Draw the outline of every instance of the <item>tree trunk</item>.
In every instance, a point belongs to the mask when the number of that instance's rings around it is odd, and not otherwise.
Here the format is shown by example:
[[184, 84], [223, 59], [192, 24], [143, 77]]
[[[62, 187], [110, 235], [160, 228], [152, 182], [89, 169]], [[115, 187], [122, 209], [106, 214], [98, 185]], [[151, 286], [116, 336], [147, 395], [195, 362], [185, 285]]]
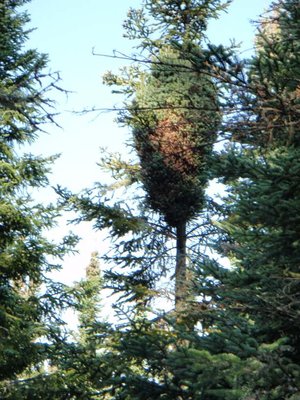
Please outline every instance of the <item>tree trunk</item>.
[[177, 239], [176, 248], [176, 258], [175, 281], [175, 308], [176, 312], [180, 312], [184, 310], [186, 304], [187, 294], [187, 280], [186, 245], [186, 223], [185, 221], [177, 225], [176, 232], [176, 241]]

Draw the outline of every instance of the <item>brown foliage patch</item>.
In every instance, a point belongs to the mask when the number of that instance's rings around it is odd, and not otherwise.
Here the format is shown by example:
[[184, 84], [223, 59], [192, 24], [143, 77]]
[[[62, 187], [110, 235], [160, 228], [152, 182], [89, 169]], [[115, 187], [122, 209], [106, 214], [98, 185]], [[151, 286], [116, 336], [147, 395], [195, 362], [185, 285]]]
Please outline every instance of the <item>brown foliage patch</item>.
[[199, 155], [196, 151], [195, 140], [195, 133], [193, 136], [193, 126], [181, 116], [172, 114], [167, 118], [158, 122], [157, 126], [154, 132], [149, 135], [149, 139], [154, 149], [162, 155], [167, 166], [183, 175], [194, 175], [199, 167]]

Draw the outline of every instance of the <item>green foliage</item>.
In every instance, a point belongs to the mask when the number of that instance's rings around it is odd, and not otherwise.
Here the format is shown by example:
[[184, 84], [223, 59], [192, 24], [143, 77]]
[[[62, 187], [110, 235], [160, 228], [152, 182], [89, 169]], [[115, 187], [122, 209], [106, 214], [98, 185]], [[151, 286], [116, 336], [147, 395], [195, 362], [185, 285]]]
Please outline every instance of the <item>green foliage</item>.
[[98, 321], [100, 309], [100, 300], [99, 295], [101, 287], [100, 269], [98, 260], [97, 259], [97, 253], [92, 253], [90, 263], [86, 269], [86, 278], [78, 284], [76, 298], [77, 296], [77, 309], [79, 312], [79, 328], [81, 337], [80, 340], [82, 344], [88, 346], [93, 354], [95, 351], [95, 336], [92, 334], [93, 328]]
[[[253, 377], [248, 380], [249, 393], [261, 399], [275, 399], [292, 398], [299, 390], [298, 368], [299, 364], [299, 335], [297, 327], [299, 299], [298, 261], [299, 257], [298, 237], [299, 233], [299, 150], [297, 122], [298, 118], [298, 68], [294, 61], [297, 57], [297, 47], [299, 43], [298, 17], [299, 7], [293, 0], [273, 3], [273, 13], [264, 21], [257, 39], [257, 52], [250, 65], [249, 74], [249, 112], [236, 117], [239, 124], [244, 119], [246, 128], [240, 138], [244, 146], [230, 149], [221, 155], [224, 180], [229, 186], [224, 212], [225, 220], [220, 223], [224, 233], [219, 240], [219, 250], [231, 260], [232, 269], [218, 276], [217, 267], [215, 277], [219, 279], [218, 286], [210, 291], [224, 307], [223, 317], [230, 316], [232, 323], [243, 326], [243, 343], [248, 336], [256, 341], [251, 354], [240, 353], [242, 357], [252, 358], [256, 361]], [[218, 329], [222, 332], [219, 336], [219, 346], [232, 346], [232, 328], [224, 330], [225, 321], [220, 314], [215, 318]], [[248, 100], [245, 95], [241, 101]], [[237, 348], [234, 353], [239, 354]]]
[[179, 223], [188, 221], [196, 215], [204, 206], [204, 188], [207, 181], [207, 174], [209, 155], [216, 137], [220, 118], [216, 96], [216, 89], [210, 80], [204, 75], [193, 71], [190, 62], [183, 59], [181, 54], [170, 47], [165, 47], [154, 60], [150, 75], [144, 78], [137, 89], [133, 105], [129, 108], [130, 116], [128, 122], [133, 129], [134, 145], [139, 155], [141, 168], [141, 179], [151, 208], [163, 215], [169, 225], [176, 227]]
[[[149, 46], [149, 41], [156, 32], [162, 33], [164, 43], [165, 42], [181, 41], [179, 42], [190, 41], [197, 43], [202, 39], [207, 26], [208, 20], [219, 16], [220, 11], [225, 10], [231, 1], [221, 0], [188, 0], [184, 1], [178, 0], [145, 0], [142, 5], [143, 7], [137, 10], [131, 9], [128, 15], [128, 19], [125, 21], [124, 26], [127, 31], [127, 36], [132, 39], [140, 39], [144, 47]], [[155, 21], [153, 24], [152, 19]]]
[[[91, 268], [89, 277], [78, 286], [77, 307], [81, 324], [79, 338], [75, 343], [62, 343], [60, 352], [53, 348], [52, 366], [57, 369], [49, 377], [53, 397], [119, 399], [245, 400], [254, 399], [270, 400], [295, 399], [299, 393], [299, 268], [300, 184], [298, 115], [299, 73], [298, 46], [299, 4], [289, 0], [273, 3], [274, 14], [263, 21], [257, 39], [255, 56], [246, 62], [236, 61], [224, 48], [209, 44], [204, 51], [199, 45], [204, 37], [207, 20], [226, 4], [219, 1], [145, 1], [143, 10], [131, 10], [125, 25], [128, 37], [141, 40], [144, 66], [128, 68], [121, 77], [108, 73], [105, 79], [108, 84], [115, 85], [127, 96], [126, 109], [120, 116], [121, 121], [133, 129], [133, 143], [141, 165], [123, 163], [118, 157], [108, 157], [104, 166], [111, 168], [115, 177], [139, 190], [141, 182], [146, 191], [148, 203], [137, 200], [130, 209], [125, 199], [119, 203], [107, 194], [120, 186], [100, 185], [78, 197], [58, 189], [66, 205], [82, 214], [78, 220], [92, 220], [97, 229], [109, 229], [114, 242], [112, 254], [103, 258], [118, 268], [104, 272], [103, 285], [122, 295], [115, 308], [123, 319], [112, 327], [97, 320], [98, 285], [97, 268]], [[157, 282], [165, 273], [168, 278], [173, 267], [174, 252], [171, 244], [178, 234], [178, 227], [197, 216], [204, 203], [204, 191], [209, 177], [217, 177], [227, 185], [227, 195], [221, 204], [206, 210], [209, 218], [219, 218], [212, 230], [206, 230], [203, 236], [219, 230], [219, 236], [211, 236], [211, 246], [230, 261], [230, 267], [226, 268], [198, 252], [189, 254], [191, 266], [188, 295], [184, 296], [185, 314], [180, 321], [177, 311], [156, 317], [151, 302], [159, 293]], [[217, 134], [236, 143], [213, 155], [212, 150]], [[11, 213], [11, 221], [18, 228], [19, 214]], [[220, 109], [229, 112], [220, 125]], [[60, 388], [63, 376], [68, 389]], [[17, 177], [11, 169], [7, 168], [7, 175]], [[182, 245], [180, 257], [187, 258]], [[160, 22], [159, 29], [151, 20]], [[145, 58], [145, 49], [152, 56]], [[217, 91], [222, 86], [222, 97]]]
[[249, 63], [250, 70], [249, 79], [248, 96], [238, 93], [250, 107], [243, 117], [243, 123], [246, 128], [246, 133], [236, 132], [245, 142], [263, 146], [275, 146], [299, 144], [299, 139], [297, 129], [297, 122], [299, 118], [299, 30], [298, 26], [299, 10], [297, 2], [291, 1], [274, 2], [269, 12], [262, 20], [256, 39], [256, 55]]
[[1, 55], [0, 72], [1, 81], [0, 86], [1, 91], [0, 124], [2, 135], [2, 146], [6, 146], [13, 140], [17, 140], [20, 144], [34, 139], [36, 132], [38, 126], [47, 120], [52, 120], [53, 114], [49, 112], [51, 104], [51, 102], [45, 95], [49, 88], [55, 87], [58, 78], [53, 79], [46, 88], [41, 85], [41, 80], [44, 74], [43, 70], [47, 64], [47, 56], [43, 54], [39, 54], [36, 50], [24, 50], [24, 44], [30, 32], [24, 28], [25, 24], [29, 21], [28, 15], [17, 11], [20, 6], [24, 5], [27, 1], [22, 0], [18, 1], [6, 0], [2, 0], [0, 6], [0, 24], [1, 28], [0, 51]]
[[[45, 231], [54, 226], [55, 219], [61, 211], [54, 205], [44, 206], [33, 201], [34, 190], [48, 184], [47, 173], [55, 157], [48, 158], [36, 157], [31, 154], [22, 154], [22, 145], [30, 143], [38, 134], [41, 124], [52, 121], [51, 102], [46, 96], [49, 89], [55, 87], [57, 78], [49, 79], [47, 87], [42, 84], [43, 71], [48, 58], [34, 50], [25, 50], [24, 46], [29, 33], [24, 26], [29, 20], [28, 15], [19, 11], [26, 1], [0, 0], [0, 7], [0, 175], [0, 344], [0, 398], [20, 398], [17, 387], [22, 380], [22, 374], [31, 374], [34, 369], [42, 368], [43, 362], [50, 356], [46, 348], [57, 339], [60, 324], [59, 309], [72, 301], [63, 286], [52, 282], [46, 274], [52, 270], [59, 268], [55, 260], [60, 260], [66, 252], [72, 249], [76, 241], [74, 237], [65, 238], [60, 245], [48, 241], [44, 236]], [[9, 395], [13, 386], [15, 394]], [[31, 385], [30, 378], [27, 385]]]
[[[290, 382], [290, 389], [284, 388], [280, 390], [295, 390], [299, 385], [291, 373], [287, 365], [299, 362], [298, 348], [299, 336], [297, 326], [299, 281], [292, 273], [297, 273], [299, 256], [298, 235], [299, 222], [297, 218], [299, 205], [299, 148], [280, 148], [268, 152], [263, 159], [258, 155], [250, 162], [248, 154], [244, 159], [239, 155], [239, 161], [247, 172], [248, 177], [233, 186], [230, 196], [230, 216], [222, 225], [224, 230], [228, 233], [231, 245], [223, 246], [235, 266], [234, 270], [223, 279], [225, 303], [230, 308], [238, 307], [239, 314], [255, 327], [253, 333], [257, 341], [263, 344], [262, 353], [258, 352], [258, 358], [269, 365], [274, 363], [274, 371], [264, 375], [262, 386], [266, 385], [269, 391], [276, 391], [280, 381], [276, 369], [282, 378], [281, 383], [285, 380]], [[282, 368], [283, 360], [287, 368]]]
[[[57, 188], [57, 193], [61, 196], [62, 204], [66, 209], [76, 211], [81, 213], [81, 216], [73, 221], [77, 223], [84, 220], [89, 221], [94, 221], [94, 227], [99, 230], [102, 229], [109, 228], [112, 236], [117, 237], [121, 237], [130, 232], [134, 233], [138, 233], [145, 228], [145, 221], [130, 210], [126, 209], [119, 204], [109, 205], [109, 198], [107, 195], [107, 187], [101, 185], [94, 196], [93, 191], [89, 190], [78, 196], [74, 195], [67, 190], [61, 188]], [[108, 192], [110, 192], [110, 188], [108, 188]]]

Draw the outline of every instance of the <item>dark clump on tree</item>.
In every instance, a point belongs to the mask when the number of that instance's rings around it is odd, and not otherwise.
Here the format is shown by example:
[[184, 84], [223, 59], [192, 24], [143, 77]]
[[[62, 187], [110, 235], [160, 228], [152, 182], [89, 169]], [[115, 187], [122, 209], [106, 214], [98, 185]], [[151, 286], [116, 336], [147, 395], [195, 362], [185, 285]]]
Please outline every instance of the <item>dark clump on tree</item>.
[[134, 141], [140, 160], [142, 180], [150, 206], [164, 217], [168, 225], [175, 227], [190, 220], [198, 214], [204, 206], [204, 192], [207, 180], [208, 159], [217, 136], [218, 125], [220, 120], [216, 93], [216, 89], [210, 79], [202, 74], [193, 71], [190, 63], [180, 57], [180, 53], [168, 47], [160, 51], [153, 63], [150, 75], [144, 84], [139, 88], [132, 108], [130, 112], [137, 115], [132, 118], [129, 123], [133, 128]]

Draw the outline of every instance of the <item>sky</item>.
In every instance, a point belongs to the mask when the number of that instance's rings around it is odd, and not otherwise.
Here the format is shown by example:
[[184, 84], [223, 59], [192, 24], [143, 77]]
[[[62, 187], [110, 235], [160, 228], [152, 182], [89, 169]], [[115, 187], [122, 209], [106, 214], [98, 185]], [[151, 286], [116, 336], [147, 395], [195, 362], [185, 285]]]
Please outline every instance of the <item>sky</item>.
[[[45, 126], [47, 132], [40, 135], [39, 139], [30, 147], [30, 152], [45, 156], [60, 153], [60, 157], [55, 163], [51, 177], [51, 185], [60, 185], [76, 192], [91, 186], [96, 181], [101, 182], [104, 178], [96, 164], [100, 157], [100, 148], [106, 148], [110, 151], [123, 153], [126, 149], [125, 143], [129, 134], [125, 128], [118, 127], [114, 113], [89, 114], [84, 116], [75, 115], [72, 111], [78, 111], [95, 106], [99, 108], [111, 108], [120, 100], [111, 94], [111, 89], [102, 85], [102, 76], [108, 69], [117, 72], [120, 67], [125, 65], [124, 61], [92, 55], [93, 51], [97, 53], [112, 55], [115, 49], [128, 55], [132, 50], [132, 43], [123, 37], [122, 24], [130, 7], [138, 7], [142, 0], [33, 0], [25, 6], [31, 17], [30, 27], [34, 27], [27, 45], [49, 55], [49, 71], [59, 71], [61, 77], [60, 86], [69, 91], [68, 97], [61, 93], [54, 93], [50, 96], [56, 100], [56, 109], [60, 115], [55, 119], [61, 127]], [[233, 39], [242, 44], [242, 49], [245, 55], [250, 54], [253, 44], [254, 28], [250, 20], [256, 20], [271, 2], [270, 0], [234, 0], [227, 13], [220, 20], [211, 22], [208, 33], [213, 42], [227, 44]], [[83, 238], [79, 247], [79, 254], [65, 258], [63, 271], [58, 278], [68, 284], [80, 279], [93, 251], [106, 251], [106, 246], [103, 241], [103, 236], [92, 230], [90, 224], [86, 223], [76, 227], [65, 226], [64, 219], [60, 225], [48, 235], [56, 239], [70, 229]], [[47, 201], [52, 199], [52, 194], [49, 192], [40, 194]]]

